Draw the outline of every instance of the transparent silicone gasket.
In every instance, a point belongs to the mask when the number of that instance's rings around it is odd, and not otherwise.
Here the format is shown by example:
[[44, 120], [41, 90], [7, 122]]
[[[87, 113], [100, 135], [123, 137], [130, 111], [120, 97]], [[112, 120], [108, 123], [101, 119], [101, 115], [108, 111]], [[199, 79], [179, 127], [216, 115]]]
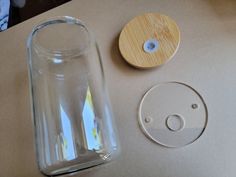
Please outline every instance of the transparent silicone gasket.
[[206, 104], [201, 95], [194, 89], [190, 86], [183, 83], [177, 82], [165, 82], [154, 86], [149, 90], [145, 94], [142, 99], [139, 108], [139, 119], [138, 117], [139, 124], [143, 132], [148, 138], [161, 145], [167, 147], [173, 147], [171, 148], [182, 147], [188, 145], [196, 141], [203, 133], [207, 125], [208, 119], [208, 113]]

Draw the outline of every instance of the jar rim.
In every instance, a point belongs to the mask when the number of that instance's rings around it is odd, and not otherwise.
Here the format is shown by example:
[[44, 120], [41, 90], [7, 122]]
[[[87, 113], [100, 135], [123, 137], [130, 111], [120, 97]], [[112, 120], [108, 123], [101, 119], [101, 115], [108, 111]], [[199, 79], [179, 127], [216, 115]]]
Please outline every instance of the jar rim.
[[[83, 21], [80, 20], [76, 18], [69, 16], [55, 16], [57, 17], [53, 17], [46, 20], [41, 21], [39, 24], [34, 27], [28, 38], [27, 43], [27, 48], [29, 49], [33, 46], [34, 46], [37, 52], [40, 53], [41, 53], [49, 58], [54, 58], [55, 56], [60, 58], [61, 57], [72, 57], [79, 56], [87, 52], [89, 49], [91, 45], [91, 42], [92, 36], [89, 30]], [[64, 24], [62, 23], [71, 25], [77, 25], [83, 28], [87, 33], [88, 37], [88, 41], [84, 48], [81, 49], [77, 48], [72, 48], [60, 50], [51, 50], [44, 47], [37, 42], [33, 42], [34, 36], [41, 30], [51, 25], [58, 24]]]

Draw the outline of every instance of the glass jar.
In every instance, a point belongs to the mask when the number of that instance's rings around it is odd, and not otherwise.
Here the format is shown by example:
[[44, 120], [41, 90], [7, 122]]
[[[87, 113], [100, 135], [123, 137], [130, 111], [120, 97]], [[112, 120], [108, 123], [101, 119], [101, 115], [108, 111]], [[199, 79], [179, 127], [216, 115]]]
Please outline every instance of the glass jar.
[[106, 91], [103, 68], [100, 54], [96, 43], [88, 29], [81, 21], [72, 17], [64, 16], [51, 19], [40, 24], [35, 27], [29, 37], [27, 42], [30, 85], [32, 100], [32, 109], [34, 124], [36, 148], [39, 170], [46, 175], [57, 175], [72, 172], [101, 164], [110, 161], [119, 154], [119, 145], [115, 128], [113, 121], [113, 116]]

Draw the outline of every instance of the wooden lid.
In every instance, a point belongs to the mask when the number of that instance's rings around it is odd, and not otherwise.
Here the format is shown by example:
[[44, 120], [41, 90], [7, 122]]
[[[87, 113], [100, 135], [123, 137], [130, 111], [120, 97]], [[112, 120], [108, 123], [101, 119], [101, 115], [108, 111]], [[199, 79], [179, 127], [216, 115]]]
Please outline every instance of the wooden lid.
[[123, 29], [120, 35], [119, 40], [119, 48], [122, 55], [127, 62], [133, 66], [139, 68], [150, 68], [158, 66], [163, 64], [172, 58], [176, 52], [178, 48], [180, 41], [180, 34], [179, 29], [177, 25], [170, 17], [156, 13], [148, 13], [143, 15], [136, 17], [129, 22]]

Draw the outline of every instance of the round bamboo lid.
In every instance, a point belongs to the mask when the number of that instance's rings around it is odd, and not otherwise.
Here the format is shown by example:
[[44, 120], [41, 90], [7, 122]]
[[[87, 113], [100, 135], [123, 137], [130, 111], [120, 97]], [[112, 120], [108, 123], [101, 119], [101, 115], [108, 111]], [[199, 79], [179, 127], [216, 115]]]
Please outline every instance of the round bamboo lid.
[[119, 48], [122, 55], [125, 60], [130, 64], [135, 67], [140, 68], [152, 68], [163, 64], [172, 58], [176, 52], [178, 48], [180, 41], [180, 32], [178, 27], [176, 23], [170, 17], [156, 13], [148, 13], [143, 15], [136, 17], [129, 22], [123, 29], [120, 35], [119, 40]]

